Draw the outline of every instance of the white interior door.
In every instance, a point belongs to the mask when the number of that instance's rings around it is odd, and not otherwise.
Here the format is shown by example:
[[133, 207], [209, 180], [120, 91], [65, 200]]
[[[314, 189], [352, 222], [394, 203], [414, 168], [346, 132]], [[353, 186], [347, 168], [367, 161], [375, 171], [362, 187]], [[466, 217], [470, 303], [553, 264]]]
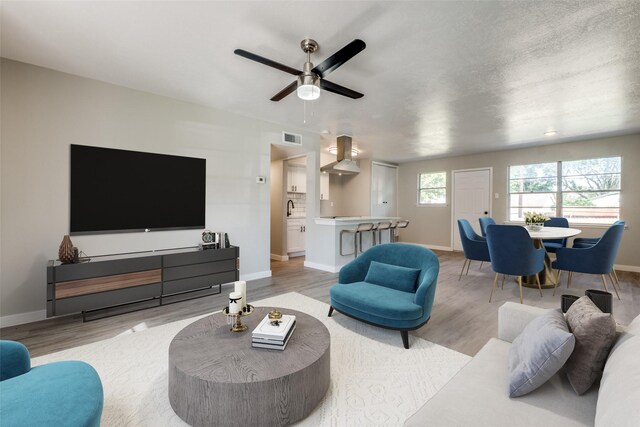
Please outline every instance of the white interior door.
[[459, 219], [467, 219], [480, 236], [479, 219], [482, 216], [491, 215], [492, 168], [483, 169], [453, 171], [452, 176], [453, 199], [452, 220], [452, 241], [454, 250], [462, 250], [457, 221]]
[[371, 188], [371, 216], [388, 217], [393, 217], [397, 215], [397, 167], [373, 162], [372, 165], [371, 177], [372, 175]]

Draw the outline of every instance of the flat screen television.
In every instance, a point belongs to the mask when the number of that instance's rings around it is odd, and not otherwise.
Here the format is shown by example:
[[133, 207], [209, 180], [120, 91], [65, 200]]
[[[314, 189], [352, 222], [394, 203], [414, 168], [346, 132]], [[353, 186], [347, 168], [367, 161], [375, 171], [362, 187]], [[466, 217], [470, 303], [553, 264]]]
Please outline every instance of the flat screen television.
[[71, 145], [70, 202], [70, 233], [74, 235], [126, 232], [204, 228], [205, 220], [206, 159], [194, 158], [79, 145]]

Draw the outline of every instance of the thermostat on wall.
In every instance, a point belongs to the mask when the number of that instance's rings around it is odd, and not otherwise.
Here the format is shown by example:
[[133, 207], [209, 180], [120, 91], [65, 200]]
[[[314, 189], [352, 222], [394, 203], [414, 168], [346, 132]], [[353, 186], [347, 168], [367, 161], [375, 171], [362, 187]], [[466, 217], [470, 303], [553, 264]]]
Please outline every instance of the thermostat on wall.
[[256, 183], [262, 184], [266, 183], [266, 177], [262, 176], [257, 176], [256, 179]]

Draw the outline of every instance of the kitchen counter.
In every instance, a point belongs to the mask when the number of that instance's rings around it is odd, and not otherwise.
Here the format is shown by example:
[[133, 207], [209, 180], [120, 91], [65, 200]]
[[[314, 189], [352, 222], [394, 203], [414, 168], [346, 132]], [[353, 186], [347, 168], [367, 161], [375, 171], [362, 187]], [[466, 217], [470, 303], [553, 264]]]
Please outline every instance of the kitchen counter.
[[285, 218], [287, 219], [306, 219], [306, 216], [289, 216], [287, 217]]
[[[354, 254], [345, 256], [340, 255], [340, 234], [342, 230], [355, 229], [359, 223], [372, 223], [376, 224], [382, 221], [398, 221], [400, 217], [345, 216], [338, 217], [314, 218], [314, 222], [319, 228], [317, 235], [315, 235], [314, 243], [318, 249], [311, 258], [308, 256], [304, 264], [305, 266], [335, 273], [339, 271], [342, 266], [354, 259]], [[347, 253], [353, 251], [353, 239], [354, 235], [350, 233], [345, 233], [343, 237], [343, 250]], [[372, 232], [364, 232], [362, 235], [362, 241], [365, 250], [372, 246]], [[389, 232], [382, 232], [382, 239], [384, 243], [388, 242], [389, 236]]]

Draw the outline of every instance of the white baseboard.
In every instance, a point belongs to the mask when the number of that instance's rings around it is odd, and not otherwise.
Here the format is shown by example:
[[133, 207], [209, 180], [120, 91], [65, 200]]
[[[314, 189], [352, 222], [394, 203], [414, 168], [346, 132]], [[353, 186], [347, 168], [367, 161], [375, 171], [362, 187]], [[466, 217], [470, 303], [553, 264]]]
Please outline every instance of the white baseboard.
[[40, 311], [35, 311], [4, 316], [0, 317], [0, 327], [4, 328], [7, 327], [28, 323], [44, 320], [46, 319], [46, 310], [38, 310]]
[[267, 271], [245, 274], [240, 275], [240, 280], [247, 281], [255, 280], [269, 277], [273, 276], [272, 275], [271, 269]]
[[341, 267], [336, 267], [334, 266], [321, 264], [307, 261], [305, 261], [303, 266], [315, 269], [332, 273], [335, 273], [339, 272]]
[[306, 255], [306, 251], [300, 251], [296, 252], [291, 252], [288, 254], [288, 258], [290, 258], [304, 256]]
[[271, 260], [282, 261], [287, 261], [289, 260], [289, 256], [283, 255], [272, 254], [274, 253], [270, 254], [270, 258]]
[[428, 244], [424, 244], [408, 242], [401, 242], [404, 243], [412, 244], [434, 250], [449, 251], [453, 251], [453, 247], [434, 245]]
[[619, 265], [617, 265], [616, 263], [614, 266], [614, 270], [621, 271], [636, 272], [640, 272], [640, 266]]

